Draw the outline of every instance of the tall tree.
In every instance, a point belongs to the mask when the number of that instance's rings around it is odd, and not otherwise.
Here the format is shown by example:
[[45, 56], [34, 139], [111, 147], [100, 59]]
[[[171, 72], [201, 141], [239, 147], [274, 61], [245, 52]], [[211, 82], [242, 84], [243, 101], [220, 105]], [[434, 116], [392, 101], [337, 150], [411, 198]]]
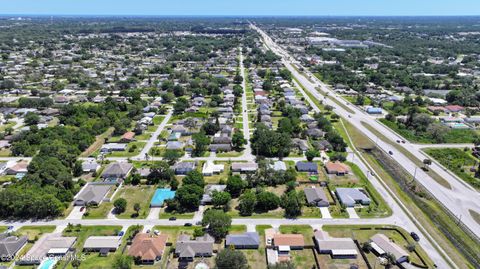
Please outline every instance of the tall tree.
[[245, 269], [249, 268], [248, 264], [247, 259], [244, 253], [240, 251], [228, 248], [226, 248], [219, 252], [215, 259], [216, 264], [215, 268], [220, 269]]
[[232, 220], [230, 216], [222, 210], [210, 209], [206, 211], [205, 210], [202, 221], [202, 226], [208, 226], [208, 230], [211, 235], [217, 239], [223, 238], [227, 235], [229, 228], [230, 230]]

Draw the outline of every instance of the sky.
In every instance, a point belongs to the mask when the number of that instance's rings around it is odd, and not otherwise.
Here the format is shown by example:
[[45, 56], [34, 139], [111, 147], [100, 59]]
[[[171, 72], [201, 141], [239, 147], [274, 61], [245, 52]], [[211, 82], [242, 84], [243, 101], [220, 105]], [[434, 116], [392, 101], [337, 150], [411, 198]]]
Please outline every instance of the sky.
[[235, 1], [231, 0], [0, 0], [0, 14], [59, 15], [162, 15], [166, 16], [181, 15], [250, 16], [260, 15], [273, 16], [278, 15], [289, 16], [414, 16], [423, 15], [430, 16], [439, 15], [443, 16], [466, 15], [480, 15], [480, 0], [239, 0]]

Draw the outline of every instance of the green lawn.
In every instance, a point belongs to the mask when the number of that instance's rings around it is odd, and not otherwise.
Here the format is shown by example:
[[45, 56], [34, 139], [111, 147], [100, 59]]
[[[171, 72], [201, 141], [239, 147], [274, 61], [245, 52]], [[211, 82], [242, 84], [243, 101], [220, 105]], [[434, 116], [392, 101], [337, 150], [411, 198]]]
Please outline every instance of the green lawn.
[[480, 178], [475, 177], [475, 172], [470, 171], [471, 168], [478, 169], [477, 164], [478, 160], [472, 155], [470, 150], [466, 151], [462, 149], [456, 148], [428, 148], [424, 150], [425, 152], [444, 166], [450, 170], [466, 182], [478, 190], [480, 190]]
[[[85, 260], [81, 261], [80, 269], [91, 269], [89, 268], [98, 269], [104, 269], [111, 268], [111, 265], [115, 258], [115, 255], [120, 255], [122, 247], [121, 247], [114, 253], [110, 253], [107, 257], [103, 257], [99, 256], [99, 253], [83, 253], [82, 251], [84, 243], [87, 238], [91, 236], [108, 236], [117, 235], [122, 228], [121, 226], [81, 226], [80, 229], [74, 227], [71, 231], [65, 230], [63, 233], [64, 236], [73, 236], [78, 237], [74, 247], [78, 252], [82, 252], [85, 256]], [[64, 265], [64, 261], [60, 261], [57, 268], [63, 268], [62, 265]], [[71, 263], [69, 263], [66, 268], [70, 269], [73, 268]]]
[[44, 234], [53, 232], [54, 231], [56, 227], [51, 225], [49, 226], [24, 226], [17, 230], [15, 233], [22, 235], [24, 235], [28, 237], [29, 241], [35, 241]]
[[158, 115], [153, 118], [153, 122], [155, 126], [160, 125], [161, 123], [165, 118], [165, 116], [162, 116]]
[[113, 203], [111, 202], [103, 202], [97, 207], [92, 207], [88, 208], [86, 213], [83, 216], [84, 219], [102, 219], [106, 218], [108, 214], [111, 210], [113, 207]]
[[156, 189], [156, 186], [143, 185], [138, 186], [123, 186], [114, 198], [113, 201], [119, 198], [123, 198], [127, 200], [127, 207], [125, 212], [116, 216], [123, 219], [128, 218], [134, 218], [137, 212], [134, 210], [134, 206], [136, 203], [140, 204], [141, 209], [137, 218], [146, 218], [149, 212], [149, 208], [151, 199]]
[[162, 208], [159, 218], [162, 219], [168, 219], [171, 217], [175, 217], [178, 219], [193, 219], [194, 215], [194, 213], [192, 212], [183, 213], [173, 212], [165, 212], [164, 208], [163, 210]]
[[146, 144], [146, 142], [130, 142], [127, 146], [126, 150], [124, 151], [116, 151], [112, 152], [107, 155], [109, 157], [130, 157], [138, 155], [143, 148]]
[[183, 233], [184, 234], [193, 235], [194, 229], [199, 227], [197, 226], [186, 227], [184, 226], [156, 226], [152, 229], [157, 230], [162, 234], [167, 234], [168, 238], [167, 242], [170, 242], [174, 246], [176, 242], [179, 235]]
[[304, 249], [302, 250], [295, 250], [290, 252], [291, 254], [291, 260], [295, 265], [295, 267], [299, 269], [310, 268], [316, 268], [315, 257], [315, 250], [309, 249]]
[[232, 151], [228, 152], [225, 152], [219, 153], [215, 156], [220, 157], [240, 157], [243, 153], [242, 151], [238, 152], [236, 151]]
[[138, 141], [142, 140], [146, 140], [150, 139], [150, 138], [152, 134], [148, 132], [145, 132], [140, 135], [136, 135], [135, 138]]

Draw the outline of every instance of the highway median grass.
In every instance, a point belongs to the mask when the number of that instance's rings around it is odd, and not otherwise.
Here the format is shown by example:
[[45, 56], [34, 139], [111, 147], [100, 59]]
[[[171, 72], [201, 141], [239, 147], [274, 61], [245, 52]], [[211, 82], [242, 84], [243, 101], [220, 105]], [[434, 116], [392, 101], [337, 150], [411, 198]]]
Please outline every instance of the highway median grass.
[[[384, 142], [389, 144], [400, 152], [412, 161], [419, 167], [423, 167], [424, 165], [422, 161], [417, 158], [411, 153], [406, 149], [396, 144], [390, 140], [384, 135], [367, 123], [362, 121], [361, 123], [371, 132]], [[425, 171], [428, 175], [438, 183], [444, 187], [450, 189], [451, 189], [451, 185], [446, 180], [436, 173], [431, 170], [427, 171]]]

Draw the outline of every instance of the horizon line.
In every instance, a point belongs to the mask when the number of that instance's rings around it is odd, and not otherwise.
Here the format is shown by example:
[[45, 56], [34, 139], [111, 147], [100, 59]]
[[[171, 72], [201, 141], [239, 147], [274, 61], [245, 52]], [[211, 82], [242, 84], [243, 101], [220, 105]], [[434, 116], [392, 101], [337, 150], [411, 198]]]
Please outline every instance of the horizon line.
[[29, 14], [27, 13], [23, 14], [17, 13], [19, 14], [10, 14], [0, 14], [0, 17], [18, 16], [33, 17], [41, 17], [48, 16], [65, 17], [63, 16], [72, 17], [230, 17], [241, 18], [264, 17], [307, 17], [311, 18], [332, 17], [400, 17], [480, 17], [480, 14], [477, 15], [467, 14], [435, 15], [436, 14], [420, 15], [353, 15], [291, 15], [287, 14], [271, 15], [237, 15], [227, 14], [223, 15], [215, 14], [39, 14]]

